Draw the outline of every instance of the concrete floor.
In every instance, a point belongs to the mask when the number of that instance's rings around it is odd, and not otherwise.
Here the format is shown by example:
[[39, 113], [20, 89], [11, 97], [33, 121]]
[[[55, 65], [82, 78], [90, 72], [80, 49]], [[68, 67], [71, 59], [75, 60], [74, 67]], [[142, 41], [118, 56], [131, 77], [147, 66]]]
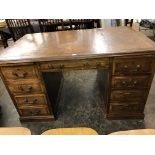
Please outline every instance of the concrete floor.
[[[101, 107], [102, 100], [100, 99], [98, 87], [96, 80], [96, 70], [89, 70], [81, 71], [69, 71], [64, 73], [64, 79], [65, 79], [59, 107], [58, 120], [51, 122], [33, 122], [21, 123], [18, 118], [18, 114], [9, 96], [3, 83], [0, 78], [0, 104], [2, 107], [2, 116], [0, 119], [0, 127], [14, 127], [21, 126], [28, 127], [32, 132], [32, 134], [40, 134], [44, 131], [48, 129], [54, 128], [71, 127], [90, 127], [96, 130], [100, 134], [107, 134], [115, 131], [122, 130], [136, 129], [145, 128], [155, 128], [155, 120], [154, 122], [155, 116], [155, 77], [153, 80], [151, 89], [148, 98], [145, 109], [145, 120], [108, 120], [104, 118], [104, 113]], [[1, 46], [0, 52], [2, 48]]]

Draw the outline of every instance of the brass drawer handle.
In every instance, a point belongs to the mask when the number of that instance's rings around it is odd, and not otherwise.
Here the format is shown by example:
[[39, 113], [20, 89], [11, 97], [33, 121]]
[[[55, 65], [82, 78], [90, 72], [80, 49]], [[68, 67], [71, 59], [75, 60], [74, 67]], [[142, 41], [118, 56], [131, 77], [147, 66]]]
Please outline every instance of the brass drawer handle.
[[39, 110], [37, 111], [33, 112], [35, 111], [29, 111], [29, 115], [33, 116], [38, 115], [42, 112]]
[[136, 79], [133, 83], [135, 86], [137, 83]]
[[128, 67], [128, 65], [124, 65], [124, 69], [127, 69]]
[[122, 81], [123, 86], [124, 85], [128, 83], [126, 81]]
[[136, 67], [137, 68], [133, 70], [133, 72], [137, 72], [141, 69], [141, 65], [138, 64]]
[[101, 65], [101, 62], [97, 62], [96, 65], [98, 67], [102, 66]]
[[139, 64], [135, 67], [140, 68], [141, 68], [141, 64], [140, 66]]
[[16, 70], [18, 71], [13, 71], [12, 74], [13, 75], [20, 78], [25, 78], [28, 73], [24, 71], [20, 71]]
[[129, 108], [129, 105], [124, 105], [120, 107], [119, 106], [119, 110], [123, 110]]
[[54, 69], [53, 68], [55, 67], [51, 64], [48, 64], [48, 68]]
[[24, 103], [29, 104], [35, 104], [39, 101], [36, 99], [34, 99], [30, 101], [26, 98], [24, 101]]
[[[139, 64], [135, 66], [137, 67], [131, 71], [136, 72], [137, 72], [141, 69], [141, 65]], [[128, 65], [124, 65], [123, 68], [126, 70], [129, 68]]]
[[90, 63], [86, 62], [82, 65], [85, 67], [89, 66], [89, 64]]
[[133, 93], [127, 92], [125, 93], [122, 94], [124, 95], [131, 95]]
[[136, 79], [135, 81], [130, 80], [132, 81], [122, 81], [122, 84], [127, 87], [134, 87], [137, 83]]
[[60, 69], [63, 69], [64, 68], [64, 64], [60, 64]]
[[32, 86], [28, 85], [21, 85], [17, 87], [19, 88], [18, 89], [24, 92], [28, 92], [27, 93], [32, 91]]

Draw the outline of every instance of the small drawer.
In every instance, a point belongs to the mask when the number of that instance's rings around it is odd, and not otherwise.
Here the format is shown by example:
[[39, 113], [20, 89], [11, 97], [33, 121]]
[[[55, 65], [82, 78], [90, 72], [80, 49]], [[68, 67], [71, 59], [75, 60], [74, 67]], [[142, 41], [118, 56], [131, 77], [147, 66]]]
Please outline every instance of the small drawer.
[[17, 82], [16, 81], [14, 82], [8, 82], [8, 86], [12, 94], [13, 93], [15, 95], [22, 94], [20, 95], [35, 93], [40, 93], [44, 92], [44, 90], [41, 83], [39, 83], [41, 82], [37, 80], [31, 81], [33, 80], [28, 81], [30, 80], [24, 81], [26, 80], [22, 81], [24, 80], [21, 81], [21, 80]]
[[112, 79], [112, 88], [119, 89], [136, 89], [147, 88], [149, 86], [150, 76], [145, 76], [129, 77], [117, 77], [113, 76]]
[[23, 107], [25, 108], [20, 108], [19, 111], [21, 116], [38, 116], [49, 115], [49, 111], [47, 107], [34, 107], [36, 108], [32, 107]]
[[56, 69], [56, 70], [59, 69], [57, 70], [61, 69], [59, 70], [64, 69], [70, 69], [75, 68], [79, 69], [92, 68], [99, 68], [97, 67], [108, 68], [109, 66], [109, 59], [107, 58], [104, 58], [100, 59], [96, 60], [98, 59], [83, 60], [65, 61], [60, 61], [46, 62], [40, 63], [40, 66], [41, 70]]
[[16, 100], [18, 106], [33, 106], [42, 105], [46, 105], [47, 104], [46, 97], [44, 94], [36, 94], [38, 95], [33, 94], [35, 95], [31, 95], [19, 96], [15, 96], [15, 100]]
[[129, 75], [138, 74], [151, 73], [152, 65], [152, 60], [148, 58], [143, 59], [141, 58], [131, 58], [133, 59], [125, 58], [121, 58], [117, 59], [118, 58], [114, 59], [113, 66], [113, 75]]
[[3, 76], [4, 76], [6, 80], [11, 80], [26, 79], [30, 79], [37, 78], [37, 74], [34, 66], [30, 65], [25, 65], [21, 66], [14, 66], [10, 67], [6, 66], [5, 67], [1, 67], [1, 72], [2, 70]]
[[135, 101], [140, 102], [144, 102], [146, 98], [146, 93], [145, 91], [137, 90], [113, 90], [111, 93], [111, 102], [119, 101], [122, 102], [122, 101], [125, 102], [131, 102], [129, 101], [137, 102]]
[[122, 104], [111, 104], [110, 107], [109, 112], [112, 113], [131, 113], [129, 114], [134, 113], [139, 113], [143, 112], [143, 107], [144, 109], [143, 105], [135, 104], [131, 104], [127, 105], [126, 103], [126, 105]]

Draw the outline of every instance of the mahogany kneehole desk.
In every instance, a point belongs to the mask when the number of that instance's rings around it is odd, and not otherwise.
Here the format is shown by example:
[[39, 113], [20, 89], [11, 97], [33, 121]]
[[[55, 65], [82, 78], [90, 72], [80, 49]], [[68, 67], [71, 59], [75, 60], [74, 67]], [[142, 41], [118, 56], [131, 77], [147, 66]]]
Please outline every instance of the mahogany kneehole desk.
[[155, 43], [139, 32], [137, 32], [126, 27], [115, 27], [117, 28], [81, 30], [73, 31], [67, 31], [44, 33], [28, 34], [16, 42], [14, 46], [6, 48], [0, 55], [0, 68], [1, 76], [20, 116], [20, 121], [45, 120], [53, 120], [56, 116], [57, 108], [57, 104], [59, 101], [63, 80], [63, 70], [88, 69], [97, 69], [98, 73], [97, 76], [101, 94], [103, 100], [106, 117], [110, 119], [140, 118], [144, 118], [144, 114], [143, 114], [146, 101], [148, 96], [154, 73], [155, 47]]

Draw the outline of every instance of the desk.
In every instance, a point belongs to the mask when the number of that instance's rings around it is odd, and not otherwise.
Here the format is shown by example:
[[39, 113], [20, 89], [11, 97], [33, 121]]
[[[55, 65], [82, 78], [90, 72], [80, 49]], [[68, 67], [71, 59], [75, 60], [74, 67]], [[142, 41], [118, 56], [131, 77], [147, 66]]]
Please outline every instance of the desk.
[[84, 69], [97, 69], [98, 73], [97, 77], [104, 105], [105, 112], [108, 119], [124, 119], [131, 118], [133, 119], [144, 118], [143, 112], [154, 74], [155, 47], [155, 43], [142, 34], [126, 27], [114, 27], [116, 28], [102, 29], [95, 29], [71, 31], [65, 31], [45, 33], [27, 34], [16, 42], [14, 46], [8, 48], [3, 50], [0, 55], [0, 70], [1, 76], [20, 116], [20, 121], [32, 121], [36, 120], [40, 121], [45, 120], [51, 120], [56, 117], [57, 107], [61, 93], [61, 90], [63, 82], [63, 71], [67, 70]]

